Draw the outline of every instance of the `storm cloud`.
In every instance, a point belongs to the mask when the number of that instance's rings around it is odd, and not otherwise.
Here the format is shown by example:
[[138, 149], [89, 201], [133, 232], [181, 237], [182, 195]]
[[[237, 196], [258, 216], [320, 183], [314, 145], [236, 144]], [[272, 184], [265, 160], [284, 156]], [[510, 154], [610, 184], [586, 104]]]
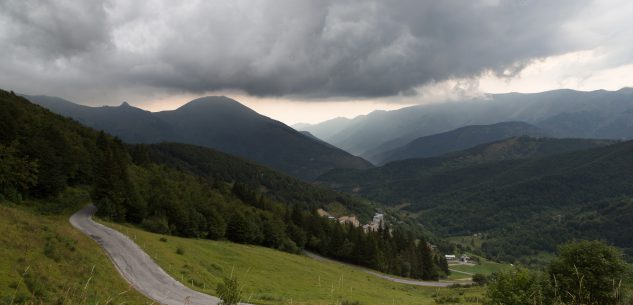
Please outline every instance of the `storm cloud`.
[[294, 0], [280, 1], [235, 0], [227, 1], [137, 1], [117, 0], [95, 1], [67, 0], [5, 0], [0, 2], [0, 86], [25, 92], [74, 95], [68, 92], [85, 92], [99, 88], [104, 92], [125, 93], [129, 88], [140, 87], [175, 92], [200, 93], [234, 88], [255, 96], [366, 97], [415, 94], [415, 88], [433, 82], [474, 76], [489, 71], [510, 77], [533, 60], [589, 47], [576, 36], [569, 34], [569, 26], [584, 5], [577, 1], [469, 1], [298, 1]]

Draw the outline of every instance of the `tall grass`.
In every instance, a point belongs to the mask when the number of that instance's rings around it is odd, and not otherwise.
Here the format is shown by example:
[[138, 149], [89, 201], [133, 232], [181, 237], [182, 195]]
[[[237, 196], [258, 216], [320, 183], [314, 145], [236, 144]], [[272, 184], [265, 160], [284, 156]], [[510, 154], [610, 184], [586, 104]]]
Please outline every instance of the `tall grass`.
[[29, 265], [21, 275], [15, 287], [11, 298], [7, 305], [42, 305], [47, 304], [70, 305], [97, 305], [120, 304], [128, 304], [122, 297], [130, 291], [132, 287], [128, 285], [128, 289], [107, 297], [101, 300], [94, 298], [91, 293], [90, 286], [94, 274], [95, 266], [92, 267], [91, 273], [85, 283], [81, 285], [70, 285], [64, 289], [62, 294], [58, 298], [52, 302], [43, 298], [30, 288], [26, 289], [31, 293], [28, 295], [20, 295], [20, 289], [24, 286], [28, 279], [33, 277], [30, 266]]

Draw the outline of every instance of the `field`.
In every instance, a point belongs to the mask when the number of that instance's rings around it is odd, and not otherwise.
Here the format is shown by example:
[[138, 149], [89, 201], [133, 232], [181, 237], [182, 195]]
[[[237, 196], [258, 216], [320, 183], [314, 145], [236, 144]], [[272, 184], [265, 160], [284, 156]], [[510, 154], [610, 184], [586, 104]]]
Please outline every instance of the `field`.
[[[460, 264], [450, 264], [449, 269], [463, 272], [473, 274], [477, 273], [487, 275], [489, 275], [495, 272], [503, 271], [511, 268], [511, 265], [498, 263], [481, 258], [479, 264], [472, 265]], [[459, 280], [459, 279], [470, 278], [470, 275], [462, 273], [456, 272], [451, 272], [450, 279]]]
[[170, 274], [192, 288], [207, 293], [214, 294], [216, 285], [221, 281], [222, 277], [236, 276], [244, 286], [244, 301], [259, 304], [340, 304], [345, 302], [363, 304], [436, 304], [435, 299], [442, 300], [453, 299], [459, 304], [474, 304], [481, 303], [482, 288], [439, 288], [420, 287], [395, 283], [375, 277], [355, 268], [336, 263], [319, 261], [302, 256], [290, 254], [261, 247], [236, 244], [227, 242], [189, 239], [153, 234], [130, 226], [108, 223], [107, 224], [132, 238]]
[[109, 301], [113, 304], [147, 304], [151, 302], [133, 289], [122, 278], [96, 243], [73, 228], [68, 222], [68, 214], [49, 216], [43, 215], [30, 208], [17, 207], [7, 203], [0, 203], [0, 276], [0, 304], [104, 304]]

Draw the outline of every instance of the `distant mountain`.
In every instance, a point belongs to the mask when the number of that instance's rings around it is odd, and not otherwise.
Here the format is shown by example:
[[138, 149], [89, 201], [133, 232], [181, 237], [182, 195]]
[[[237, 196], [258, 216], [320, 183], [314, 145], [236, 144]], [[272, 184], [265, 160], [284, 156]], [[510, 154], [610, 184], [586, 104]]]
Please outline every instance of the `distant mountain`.
[[152, 113], [133, 107], [126, 103], [118, 107], [90, 107], [78, 105], [61, 99], [43, 96], [28, 96], [29, 99], [59, 114], [71, 117], [84, 124], [94, 128], [103, 130], [119, 137], [126, 142], [137, 143], [175, 142], [198, 145], [216, 149], [228, 153], [237, 155], [280, 170], [299, 178], [310, 180], [327, 171], [336, 168], [353, 168], [362, 169], [372, 167], [369, 162], [318, 140], [300, 133], [282, 123], [261, 115], [236, 101], [226, 97], [218, 96], [200, 98], [192, 101], [175, 110]]
[[345, 128], [351, 123], [351, 119], [341, 117], [337, 117], [317, 124], [307, 124], [301, 123], [291, 126], [297, 130], [303, 131], [307, 131], [319, 138], [328, 141], [334, 135]]
[[102, 107], [90, 107], [76, 104], [60, 98], [45, 96], [25, 96], [27, 99], [48, 109], [55, 113], [72, 118], [83, 124], [98, 130], [103, 130], [111, 134], [118, 136], [127, 142], [136, 143], [151, 143], [163, 141], [166, 138], [174, 138], [174, 131], [168, 123], [154, 116], [151, 112], [130, 106], [126, 101], [117, 107], [106, 106]]
[[530, 124], [522, 122], [505, 122], [489, 125], [475, 125], [463, 127], [447, 132], [418, 138], [401, 147], [387, 151], [376, 156], [372, 156], [368, 159], [376, 164], [382, 164], [396, 160], [415, 158], [423, 158], [437, 156], [452, 152], [466, 149], [480, 144], [492, 142], [512, 137], [525, 135], [532, 136], [544, 136], [547, 134], [539, 128]]
[[[567, 139], [538, 139], [522, 137], [479, 146], [470, 150], [434, 158], [401, 160], [368, 170], [334, 170], [317, 179], [332, 188], [363, 195], [371, 199], [398, 206], [419, 216], [418, 221], [440, 235], [459, 236], [486, 233], [488, 237], [481, 249], [490, 256], [510, 260], [517, 257], [533, 255], [540, 251], [552, 252], [558, 244], [573, 239], [604, 239], [624, 249], [629, 257], [633, 260], [633, 236], [629, 231], [633, 214], [633, 141], [608, 145], [612, 141]], [[570, 148], [582, 150], [569, 152]]]
[[555, 137], [628, 139], [633, 138], [633, 89], [626, 88], [616, 91], [601, 90], [588, 92], [569, 90], [557, 90], [539, 93], [527, 94], [512, 93], [506, 94], [492, 94], [485, 99], [416, 106], [390, 111], [377, 111], [350, 120], [337, 132], [324, 137], [313, 131], [324, 127], [320, 124], [303, 128], [335, 146], [362, 157], [375, 156], [408, 143], [416, 138], [445, 132], [458, 128], [471, 125], [486, 125], [511, 121], [520, 121], [535, 125]]

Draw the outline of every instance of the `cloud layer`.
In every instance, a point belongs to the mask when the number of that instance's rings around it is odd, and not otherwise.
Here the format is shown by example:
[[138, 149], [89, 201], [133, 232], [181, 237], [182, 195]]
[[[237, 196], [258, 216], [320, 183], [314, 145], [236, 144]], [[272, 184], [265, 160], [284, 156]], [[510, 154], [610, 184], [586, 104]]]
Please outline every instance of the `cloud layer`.
[[371, 97], [415, 94], [415, 89], [430, 83], [475, 76], [487, 71], [510, 76], [535, 59], [591, 47], [574, 29], [578, 16], [582, 16], [583, 5], [576, 1], [519, 0], [513, 1], [413, 1], [306, 1], [286, 0], [176, 1], [158, 0], [138, 1], [116, 0], [91, 1], [71, 0], [5, 0], [0, 3], [0, 86], [24, 92], [54, 94], [84, 98], [92, 94], [106, 94], [105, 98], [115, 98], [143, 87], [147, 91], [201, 93], [218, 90], [236, 89], [257, 96], [342, 97]]

